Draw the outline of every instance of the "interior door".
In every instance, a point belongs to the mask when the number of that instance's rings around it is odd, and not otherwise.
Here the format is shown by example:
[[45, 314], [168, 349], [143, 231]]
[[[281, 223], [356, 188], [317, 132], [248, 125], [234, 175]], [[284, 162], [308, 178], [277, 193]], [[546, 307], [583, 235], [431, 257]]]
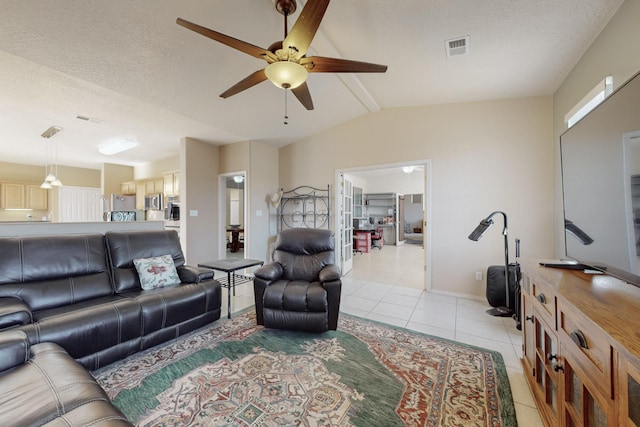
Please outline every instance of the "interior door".
[[341, 219], [341, 247], [342, 251], [341, 256], [341, 269], [343, 275], [348, 273], [353, 267], [353, 183], [344, 174], [340, 174], [341, 180], [340, 186], [342, 195], [341, 200], [342, 205], [341, 208], [342, 212]]
[[405, 239], [404, 232], [404, 204], [405, 196], [399, 194], [397, 204], [398, 202], [397, 211], [397, 226], [398, 240], [397, 244], [402, 244]]

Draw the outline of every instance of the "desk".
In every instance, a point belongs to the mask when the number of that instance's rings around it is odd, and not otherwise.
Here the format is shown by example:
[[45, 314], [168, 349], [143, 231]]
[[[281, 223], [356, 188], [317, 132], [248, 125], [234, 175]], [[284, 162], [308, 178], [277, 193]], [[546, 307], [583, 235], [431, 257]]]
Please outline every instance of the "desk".
[[230, 227], [226, 229], [226, 231], [231, 233], [231, 240], [229, 244], [229, 248], [232, 253], [238, 252], [240, 248], [240, 233], [244, 233], [244, 229], [239, 227]]
[[227, 273], [227, 280], [225, 284], [224, 281], [220, 281], [222, 286], [228, 289], [228, 318], [231, 318], [231, 290], [233, 290], [235, 296], [236, 276], [235, 271], [259, 265], [263, 265], [264, 261], [252, 259], [236, 258], [226, 258], [221, 260], [207, 262], [198, 264], [199, 267], [207, 268], [220, 271]]

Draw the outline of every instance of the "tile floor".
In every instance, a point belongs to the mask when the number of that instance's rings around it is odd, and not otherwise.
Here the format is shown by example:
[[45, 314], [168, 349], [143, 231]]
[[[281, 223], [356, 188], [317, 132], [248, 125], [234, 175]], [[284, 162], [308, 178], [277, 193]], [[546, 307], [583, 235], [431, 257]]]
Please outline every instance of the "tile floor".
[[[374, 249], [371, 253], [354, 255], [354, 269], [343, 278], [343, 293], [340, 310], [346, 313], [485, 348], [498, 351], [502, 354], [507, 369], [517, 415], [518, 425], [522, 427], [537, 427], [543, 425], [523, 374], [520, 362], [522, 339], [513, 319], [493, 317], [484, 312], [491, 307], [484, 301], [425, 292], [421, 290], [423, 281], [422, 270], [423, 248], [419, 245], [386, 246], [381, 250]], [[232, 299], [232, 313], [254, 305], [252, 283], [247, 283], [236, 287], [236, 294]], [[223, 290], [223, 316], [226, 316], [226, 290]]]

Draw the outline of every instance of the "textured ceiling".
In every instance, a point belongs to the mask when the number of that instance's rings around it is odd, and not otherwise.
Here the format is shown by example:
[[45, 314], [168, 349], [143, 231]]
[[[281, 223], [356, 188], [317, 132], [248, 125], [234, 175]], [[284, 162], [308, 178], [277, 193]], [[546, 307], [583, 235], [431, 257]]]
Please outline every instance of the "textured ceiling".
[[[378, 109], [552, 94], [621, 4], [623, 0], [447, 0], [343, 0], [331, 2], [308, 53], [389, 65], [385, 74], [310, 74], [308, 83], [316, 109], [308, 112], [290, 95], [288, 101], [289, 125], [283, 125], [285, 93], [267, 81], [225, 100], [218, 95], [249, 74], [264, 67], [265, 63], [176, 25], [177, 16], [265, 48], [283, 36], [283, 17], [275, 11], [273, 0], [92, 0], [74, 1], [0, 0], [0, 160], [34, 165], [45, 163], [43, 131], [53, 124], [65, 128], [55, 137], [60, 164], [96, 168], [105, 162], [133, 165], [177, 155], [180, 138], [191, 137], [218, 144], [257, 139], [279, 147]], [[111, 157], [99, 154], [96, 147], [113, 138], [136, 139], [140, 147]], [[469, 55], [446, 58], [444, 40], [470, 36]], [[294, 24], [305, 1], [298, 0], [298, 10], [289, 21]], [[88, 122], [74, 118], [78, 114], [96, 119]]]

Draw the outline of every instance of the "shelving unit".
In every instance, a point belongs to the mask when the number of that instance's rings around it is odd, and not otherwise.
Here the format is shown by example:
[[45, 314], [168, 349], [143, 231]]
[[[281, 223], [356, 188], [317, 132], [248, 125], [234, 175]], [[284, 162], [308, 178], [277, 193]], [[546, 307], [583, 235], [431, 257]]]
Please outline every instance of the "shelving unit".
[[278, 231], [290, 228], [307, 228], [330, 229], [330, 201], [329, 184], [326, 189], [322, 189], [308, 186], [301, 186], [283, 193], [278, 209]]
[[367, 217], [374, 217], [379, 218], [384, 217], [393, 216], [395, 221], [396, 209], [396, 193], [369, 193], [364, 195], [365, 206], [366, 210], [365, 212]]

